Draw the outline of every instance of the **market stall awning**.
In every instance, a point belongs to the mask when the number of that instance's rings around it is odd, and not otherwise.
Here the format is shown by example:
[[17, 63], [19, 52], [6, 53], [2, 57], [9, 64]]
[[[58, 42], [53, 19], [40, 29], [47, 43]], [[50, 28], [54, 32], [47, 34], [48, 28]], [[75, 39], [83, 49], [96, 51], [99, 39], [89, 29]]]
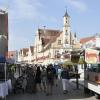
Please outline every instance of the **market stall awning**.
[[80, 57], [79, 62], [78, 60], [78, 64], [85, 64], [85, 60], [84, 57]]
[[64, 64], [65, 66], [69, 65], [73, 65], [84, 64], [85, 63], [84, 58], [80, 58], [77, 62], [67, 61], [64, 62]]
[[64, 64], [64, 66], [71, 65], [72, 65], [74, 64], [70, 61], [65, 61]]
[[14, 61], [16, 60], [10, 58], [6, 59], [6, 62], [10, 64], [14, 64], [16, 62]]

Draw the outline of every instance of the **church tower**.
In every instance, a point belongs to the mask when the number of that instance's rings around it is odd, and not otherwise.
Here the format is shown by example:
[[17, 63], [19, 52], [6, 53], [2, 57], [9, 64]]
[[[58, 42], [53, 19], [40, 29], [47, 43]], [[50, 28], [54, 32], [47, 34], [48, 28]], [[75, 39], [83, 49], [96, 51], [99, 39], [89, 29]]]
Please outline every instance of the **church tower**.
[[70, 22], [70, 17], [67, 12], [67, 8], [66, 11], [63, 17], [63, 44], [64, 48], [70, 47], [71, 42], [70, 41], [71, 37], [70, 39], [71, 35], [70, 37], [71, 34], [70, 29], [70, 25], [69, 20]]

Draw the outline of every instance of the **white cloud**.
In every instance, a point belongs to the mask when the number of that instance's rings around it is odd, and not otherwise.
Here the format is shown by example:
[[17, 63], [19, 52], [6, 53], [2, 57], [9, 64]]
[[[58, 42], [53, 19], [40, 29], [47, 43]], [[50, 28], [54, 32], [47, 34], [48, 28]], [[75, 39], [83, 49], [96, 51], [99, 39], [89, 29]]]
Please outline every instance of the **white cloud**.
[[87, 7], [85, 3], [80, 0], [65, 0], [68, 4], [75, 8], [79, 11], [83, 12], [87, 10]]
[[[42, 4], [41, 0], [13, 0], [11, 4], [10, 2], [9, 4], [9, 18], [11, 22], [14, 21], [12, 22], [23, 20], [40, 21], [38, 20], [42, 21], [46, 21], [48, 19], [48, 15], [45, 13], [43, 13], [43, 12], [45, 8], [45, 6], [46, 5]], [[51, 22], [55, 22], [57, 20], [55, 18], [51, 16], [51, 18], [49, 15], [49, 19]], [[11, 1], [9, 0], [9, 2]]]
[[[5, 2], [8, 9], [9, 19], [9, 34], [10, 32], [9, 37], [9, 48], [13, 50], [15, 48], [19, 49], [17, 48], [22, 47], [30, 45], [31, 42], [32, 44], [34, 40], [33, 40], [32, 36], [28, 36], [27, 38], [27, 34], [30, 34], [28, 33], [27, 33], [29, 29], [29, 32], [32, 32], [30, 31], [31, 29], [27, 27], [26, 29], [21, 29], [25, 26], [23, 25], [27, 23], [25, 22], [33, 22], [33, 24], [37, 26], [37, 24], [40, 24], [42, 27], [41, 23], [42, 24], [48, 21], [51, 22], [55, 22], [53, 23], [57, 22], [57, 19], [53, 17], [48, 15], [48, 11], [47, 14], [45, 13], [44, 8], [45, 10], [45, 6], [46, 5], [42, 4], [41, 0], [11, 0], [13, 1], [9, 0], [2, 0], [2, 1], [5, 5]], [[21, 27], [21, 25], [24, 26], [19, 28], [17, 25], [19, 25], [19, 23]], [[35, 30], [32, 29], [32, 31], [35, 31]], [[49, 17], [49, 21], [48, 19]], [[31, 34], [33, 33], [29, 33]]]
[[9, 5], [9, 14], [11, 21], [13, 19], [17, 19], [19, 20], [22, 19], [20, 20], [24, 19], [25, 20], [26, 19], [31, 20], [32, 19], [36, 19], [36, 18], [39, 14], [39, 10], [43, 5], [38, 1], [40, 0], [13, 0], [13, 3]]

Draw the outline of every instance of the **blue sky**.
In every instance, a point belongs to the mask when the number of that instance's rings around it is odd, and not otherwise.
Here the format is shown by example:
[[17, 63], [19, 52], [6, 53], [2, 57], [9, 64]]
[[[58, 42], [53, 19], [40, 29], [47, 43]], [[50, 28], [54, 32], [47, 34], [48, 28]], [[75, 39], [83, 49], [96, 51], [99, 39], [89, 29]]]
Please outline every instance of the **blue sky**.
[[71, 31], [77, 33], [78, 38], [90, 36], [96, 33], [100, 33], [100, 0], [0, 0], [0, 8], [6, 9], [8, 10], [9, 22], [9, 50], [19, 50], [20, 48], [29, 47], [29, 46], [34, 44], [34, 36], [36, 31], [39, 27], [42, 28], [44, 27], [42, 26], [46, 26], [46, 28], [54, 29], [58, 29], [62, 30], [63, 24], [63, 16], [67, 6], [68, 13], [70, 16]]

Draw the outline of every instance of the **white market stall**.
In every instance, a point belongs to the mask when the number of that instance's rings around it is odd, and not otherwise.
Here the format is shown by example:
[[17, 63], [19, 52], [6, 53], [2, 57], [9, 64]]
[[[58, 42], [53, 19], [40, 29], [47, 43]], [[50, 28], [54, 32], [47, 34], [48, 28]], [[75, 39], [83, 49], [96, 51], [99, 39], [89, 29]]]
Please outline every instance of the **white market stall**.
[[6, 100], [6, 97], [8, 94], [9, 89], [13, 88], [12, 87], [10, 78], [9, 80], [7, 80], [6, 75], [7, 69], [6, 71], [7, 67], [7, 63], [6, 65], [7, 61], [6, 63], [6, 58], [2, 56], [0, 56], [0, 77], [1, 75], [0, 80], [0, 98], [5, 98]]

